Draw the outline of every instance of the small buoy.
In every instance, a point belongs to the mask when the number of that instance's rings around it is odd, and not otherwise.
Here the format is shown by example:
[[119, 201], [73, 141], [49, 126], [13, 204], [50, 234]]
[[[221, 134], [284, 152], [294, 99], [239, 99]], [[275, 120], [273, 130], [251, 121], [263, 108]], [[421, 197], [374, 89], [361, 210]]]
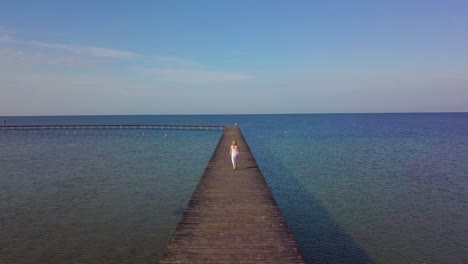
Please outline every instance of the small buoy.
[[287, 134], [287, 131], [284, 131], [284, 134]]
[[165, 139], [167, 137], [167, 133], [165, 133], [164, 136]]

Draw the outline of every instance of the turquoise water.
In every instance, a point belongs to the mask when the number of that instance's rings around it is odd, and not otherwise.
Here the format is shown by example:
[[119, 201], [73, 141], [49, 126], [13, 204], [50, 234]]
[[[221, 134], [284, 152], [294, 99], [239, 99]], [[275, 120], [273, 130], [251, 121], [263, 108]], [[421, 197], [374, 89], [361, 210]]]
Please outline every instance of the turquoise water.
[[132, 135], [123, 136], [95, 135], [0, 135], [0, 165], [1, 169], [0, 189], [0, 263], [156, 263], [163, 251], [219, 139], [221, 132], [158, 131], [147, 137]]
[[[337, 114], [331, 115], [154, 116], [11, 117], [8, 124], [100, 124], [133, 123], [222, 125], [239, 124], [308, 263], [468, 263], [468, 143], [468, 114]], [[0, 135], [0, 165], [2, 169], [0, 180], [0, 222], [7, 224], [0, 225], [0, 254], [4, 263], [34, 263], [47, 260], [58, 263], [118, 263], [157, 262], [221, 134], [216, 132], [171, 131], [166, 139], [163, 131], [152, 132], [111, 135], [92, 133], [84, 135], [30, 134]]]

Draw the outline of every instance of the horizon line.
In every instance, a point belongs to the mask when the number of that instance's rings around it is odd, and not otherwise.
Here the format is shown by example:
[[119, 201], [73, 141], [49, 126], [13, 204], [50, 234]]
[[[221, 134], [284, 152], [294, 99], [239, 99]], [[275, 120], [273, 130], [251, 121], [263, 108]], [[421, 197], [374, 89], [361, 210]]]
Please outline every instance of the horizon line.
[[64, 114], [42, 115], [0, 115], [0, 117], [62, 117], [93, 116], [228, 116], [251, 115], [331, 115], [336, 114], [340, 115], [353, 114], [467, 114], [468, 112], [458, 111], [423, 112], [422, 112], [423, 111], [419, 112], [325, 112], [305, 113], [307, 112], [299, 113], [233, 113], [211, 114], [190, 114], [186, 113], [176, 114]]

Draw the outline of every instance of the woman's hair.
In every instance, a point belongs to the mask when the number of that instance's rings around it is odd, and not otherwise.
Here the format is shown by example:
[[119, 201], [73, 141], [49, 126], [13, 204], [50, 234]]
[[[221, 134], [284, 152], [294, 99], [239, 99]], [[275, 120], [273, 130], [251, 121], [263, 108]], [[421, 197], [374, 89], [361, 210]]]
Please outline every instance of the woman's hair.
[[235, 139], [233, 142], [232, 140], [232, 145], [237, 146], [237, 141]]

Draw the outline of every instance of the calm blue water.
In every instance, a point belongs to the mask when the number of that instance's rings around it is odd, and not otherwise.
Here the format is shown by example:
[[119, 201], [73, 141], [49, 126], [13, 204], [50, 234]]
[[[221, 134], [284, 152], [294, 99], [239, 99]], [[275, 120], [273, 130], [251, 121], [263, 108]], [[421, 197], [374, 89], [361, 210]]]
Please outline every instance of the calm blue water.
[[[321, 115], [158, 116], [13, 117], [8, 117], [8, 124], [118, 124], [122, 123], [231, 125], [239, 124], [307, 261], [311, 263], [468, 263], [468, 114], [325, 114]], [[145, 133], [111, 134], [88, 133], [84, 135], [58, 134], [0, 134], [0, 260], [4, 263], [34, 263], [41, 262], [70, 263], [118, 263], [157, 262], [187, 203], [220, 137], [220, 132], [169, 131], [165, 139], [163, 130]]]

